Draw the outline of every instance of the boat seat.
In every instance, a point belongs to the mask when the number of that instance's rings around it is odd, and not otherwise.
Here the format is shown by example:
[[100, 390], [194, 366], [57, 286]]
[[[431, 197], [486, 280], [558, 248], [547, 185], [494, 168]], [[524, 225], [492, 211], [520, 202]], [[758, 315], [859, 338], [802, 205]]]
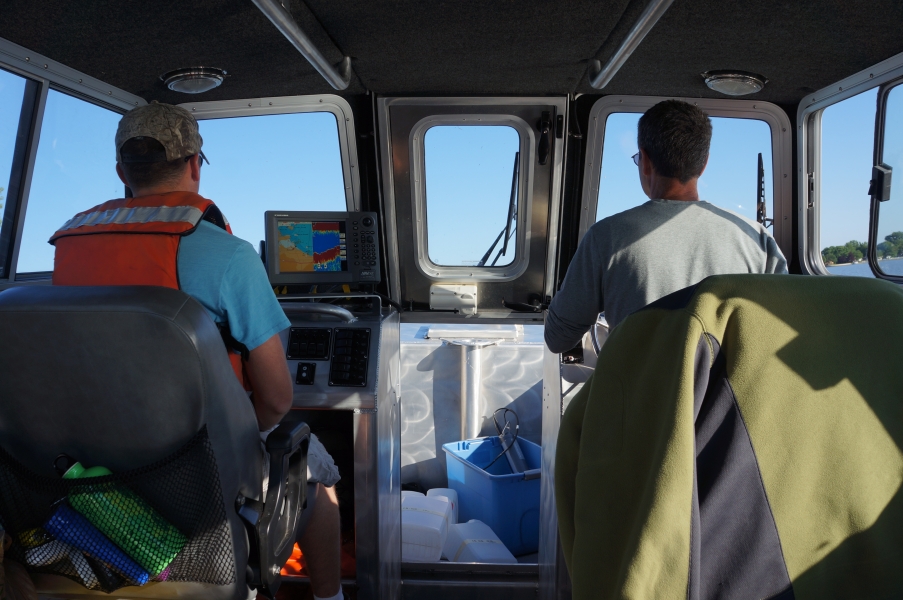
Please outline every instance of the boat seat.
[[871, 598], [899, 596], [903, 585], [903, 447], [903, 374], [898, 347], [903, 335], [903, 289], [888, 282], [866, 278], [781, 275], [726, 275], [710, 277], [634, 313], [613, 329], [599, 354], [595, 372], [566, 409], [559, 431], [555, 470], [559, 530], [576, 600], [600, 597], [677, 598]]
[[[72, 493], [88, 488], [71, 487], [58, 499], [60, 485], [72, 485], [53, 468], [62, 453], [88, 466], [104, 466], [112, 472], [114, 490], [129, 489], [171, 522], [188, 539], [168, 568], [141, 586], [127, 585], [116, 590], [115, 597], [239, 599], [276, 593], [280, 568], [289, 557], [306, 495], [306, 456], [310, 430], [302, 421], [284, 421], [267, 439], [270, 469], [266, 502], [261, 502], [264, 477], [263, 451], [253, 405], [234, 375], [220, 333], [202, 305], [181, 291], [156, 287], [73, 287], [33, 286], [8, 289], [0, 295], [0, 485], [18, 492], [0, 491], [0, 520], [15, 542], [8, 555], [21, 557], [26, 550], [23, 529], [41, 527], [59, 501], [74, 505]], [[54, 565], [28, 566], [40, 594], [55, 597], [110, 597], [102, 588], [90, 589], [54, 570]], [[49, 500], [36, 509], [22, 504], [17, 495], [35, 504], [30, 490], [42, 489]], [[179, 507], [203, 504], [196, 519]], [[217, 545], [215, 565], [205, 552]]]

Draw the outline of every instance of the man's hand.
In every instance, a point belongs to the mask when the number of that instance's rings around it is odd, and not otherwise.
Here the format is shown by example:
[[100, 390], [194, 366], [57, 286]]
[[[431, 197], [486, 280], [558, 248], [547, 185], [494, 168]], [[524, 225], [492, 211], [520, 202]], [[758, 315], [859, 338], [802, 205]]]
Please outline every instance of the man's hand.
[[266, 430], [279, 423], [283, 416], [288, 413], [292, 405], [293, 388], [280, 336], [276, 334], [256, 348], [250, 351], [247, 363], [247, 372], [253, 392], [253, 402], [260, 430]]

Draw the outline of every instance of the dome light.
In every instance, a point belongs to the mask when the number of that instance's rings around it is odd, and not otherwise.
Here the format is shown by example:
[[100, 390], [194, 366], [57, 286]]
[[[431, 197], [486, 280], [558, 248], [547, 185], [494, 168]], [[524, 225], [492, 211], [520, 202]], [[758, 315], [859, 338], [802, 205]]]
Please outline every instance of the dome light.
[[171, 91], [190, 94], [199, 94], [218, 87], [223, 81], [226, 75], [226, 71], [218, 68], [202, 67], [190, 67], [167, 72], [159, 77]]
[[720, 93], [731, 96], [738, 96], [750, 94], [761, 91], [764, 87], [768, 80], [763, 76], [743, 71], [718, 70], [716, 71], [709, 71], [701, 74], [709, 88]]

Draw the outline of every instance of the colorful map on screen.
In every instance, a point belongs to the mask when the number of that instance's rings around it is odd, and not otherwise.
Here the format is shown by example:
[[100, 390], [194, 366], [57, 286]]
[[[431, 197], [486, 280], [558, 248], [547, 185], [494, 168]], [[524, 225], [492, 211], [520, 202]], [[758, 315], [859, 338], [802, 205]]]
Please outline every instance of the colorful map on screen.
[[278, 234], [278, 256], [280, 273], [297, 272], [334, 272], [343, 270], [344, 246], [344, 236], [341, 231], [339, 222], [307, 222], [277, 221]]

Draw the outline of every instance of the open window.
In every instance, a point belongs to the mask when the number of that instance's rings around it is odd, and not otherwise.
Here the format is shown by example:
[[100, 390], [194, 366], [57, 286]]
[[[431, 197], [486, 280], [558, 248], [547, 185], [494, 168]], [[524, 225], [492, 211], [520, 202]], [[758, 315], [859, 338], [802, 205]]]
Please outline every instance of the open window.
[[52, 88], [48, 93], [44, 109], [41, 132], [20, 243], [16, 271], [18, 279], [45, 277], [53, 270], [54, 247], [47, 242], [54, 232], [68, 219], [79, 212], [106, 201], [124, 196], [124, 187], [115, 171], [115, 134], [120, 117], [119, 113]]
[[[23, 113], [32, 107], [34, 91], [34, 84], [24, 77], [4, 70], [0, 70], [0, 214], [2, 218], [0, 225], [0, 277], [6, 277], [10, 267], [9, 263], [11, 246], [16, 227], [15, 210], [15, 199], [21, 186], [22, 159], [28, 142], [27, 126], [28, 118]], [[22, 133], [23, 125], [24, 118], [26, 131]]]
[[897, 80], [882, 86], [878, 91], [874, 161], [870, 186], [871, 205], [868, 259], [873, 272], [880, 277], [903, 283], [903, 193], [900, 182], [894, 188], [892, 177], [894, 172], [903, 175], [903, 80]]
[[813, 250], [819, 251], [821, 263], [826, 272], [833, 275], [874, 277], [868, 264], [869, 198], [867, 182], [871, 171], [874, 142], [874, 127], [877, 92], [875, 88], [845, 99], [824, 109], [819, 115], [820, 135], [820, 167], [811, 173], [813, 189], [818, 178], [819, 243]]
[[53, 263], [53, 248], [47, 242], [51, 234], [67, 219], [80, 210], [123, 195], [124, 187], [116, 175], [113, 138], [120, 114], [146, 102], [140, 98], [6, 40], [0, 39], [0, 187], [1, 223], [0, 228], [0, 289], [16, 282], [49, 281]]
[[529, 203], [525, 192], [530, 174], [529, 165], [521, 169], [521, 156], [531, 157], [532, 129], [521, 119], [513, 116], [499, 117], [486, 116], [446, 117], [439, 116], [426, 119], [413, 129], [415, 213], [418, 265], [422, 273], [439, 280], [452, 278], [511, 279], [523, 272], [527, 265], [525, 222], [528, 217]]
[[[785, 255], [790, 256], [792, 232], [790, 228], [791, 192], [790, 181], [791, 157], [790, 124], [782, 110], [769, 103], [738, 100], [683, 99], [697, 105], [710, 116], [713, 126], [709, 162], [699, 181], [700, 198], [766, 226], [778, 242]], [[630, 157], [637, 152], [637, 124], [644, 111], [666, 98], [651, 97], [607, 96], [596, 102], [591, 111], [580, 235], [598, 220], [629, 209], [648, 201], [640, 185], [637, 170]]]
[[807, 96], [801, 103], [798, 111], [801, 217], [799, 224], [799, 247], [802, 269], [808, 273], [872, 277], [876, 276], [903, 283], [903, 195], [893, 185], [893, 173], [903, 171], [903, 90], [903, 53]]

